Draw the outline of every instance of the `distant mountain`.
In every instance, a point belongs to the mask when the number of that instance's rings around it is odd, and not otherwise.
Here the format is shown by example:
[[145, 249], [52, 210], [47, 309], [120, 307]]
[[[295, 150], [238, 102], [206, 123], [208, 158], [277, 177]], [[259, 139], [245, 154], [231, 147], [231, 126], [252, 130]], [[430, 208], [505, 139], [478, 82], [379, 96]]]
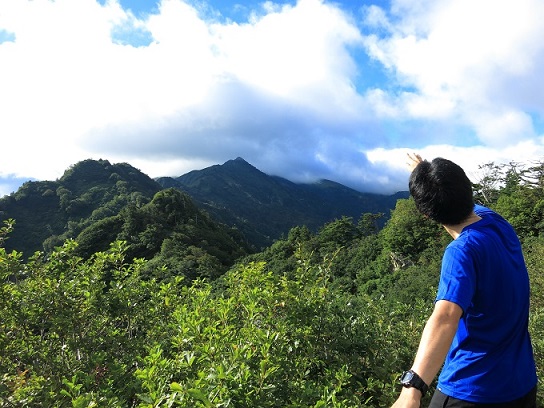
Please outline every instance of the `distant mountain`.
[[37, 251], [49, 252], [69, 239], [74, 239], [79, 243], [75, 254], [85, 259], [97, 252], [107, 250], [112, 242], [119, 240], [127, 242], [126, 259], [145, 258], [160, 271], [165, 264], [171, 272], [188, 278], [217, 276], [233, 264], [236, 259], [250, 252], [248, 244], [239, 232], [217, 222], [197, 207], [191, 197], [178, 189], [165, 189], [158, 183], [137, 169], [125, 163], [111, 165], [107, 160], [85, 160], [70, 167], [61, 178], [55, 181], [26, 182], [16, 193], [0, 198], [0, 222], [10, 218], [16, 220], [15, 228], [4, 243], [6, 250], [16, 250], [28, 258]]
[[25, 183], [15, 192], [0, 199], [0, 221], [10, 218], [15, 219], [16, 223], [15, 229], [6, 242], [5, 248], [21, 251], [27, 256], [38, 250], [44, 250], [44, 243], [58, 243], [66, 238], [74, 238], [86, 227], [96, 221], [116, 214], [130, 202], [140, 206], [150, 201], [155, 194], [163, 187], [148, 176], [126, 163], [112, 164], [106, 160], [84, 160], [68, 168], [62, 177], [55, 181], [30, 181]]
[[237, 158], [220, 165], [216, 165], [200, 170], [195, 170], [176, 178], [168, 177], [157, 178], [156, 181], [164, 187], [175, 187], [187, 192], [195, 201], [199, 207], [205, 210], [214, 218], [226, 224], [237, 228], [259, 249], [269, 246], [274, 240], [286, 235], [292, 227], [305, 225], [314, 230], [335, 219], [344, 216], [352, 217], [356, 222], [363, 213], [384, 213], [387, 218], [399, 198], [408, 198], [408, 192], [402, 192], [392, 195], [384, 195], [360, 192], [330, 180], [324, 180], [311, 184], [298, 184], [280, 177], [267, 175], [241, 158]]

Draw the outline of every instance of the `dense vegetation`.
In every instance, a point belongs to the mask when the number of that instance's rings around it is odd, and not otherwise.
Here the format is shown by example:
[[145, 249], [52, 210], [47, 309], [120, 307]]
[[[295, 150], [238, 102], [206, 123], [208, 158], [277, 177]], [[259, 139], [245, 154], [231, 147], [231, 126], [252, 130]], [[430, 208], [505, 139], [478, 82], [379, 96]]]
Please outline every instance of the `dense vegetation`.
[[[226, 273], [200, 273], [197, 265], [171, 266], [167, 253], [176, 253], [182, 238], [171, 234], [161, 262], [132, 257], [131, 233], [102, 249], [92, 240], [67, 240], [47, 255], [38, 251], [27, 259], [17, 250], [5, 250], [5, 239], [10, 240], [14, 224], [7, 220], [0, 232], [0, 376], [0, 406], [103, 407], [384, 407], [391, 405], [399, 391], [398, 374], [411, 364], [423, 325], [431, 311], [443, 249], [450, 239], [440, 227], [419, 216], [410, 198], [399, 200], [384, 228], [379, 228], [382, 214], [365, 213], [357, 220], [347, 217], [338, 218], [314, 232], [303, 226], [293, 228], [287, 236], [260, 253], [242, 256]], [[515, 227], [522, 240], [532, 284], [530, 325], [540, 378], [544, 378], [544, 180], [542, 163], [526, 168], [513, 164], [506, 166], [485, 165], [483, 169], [491, 169], [476, 187], [478, 201], [501, 211]], [[168, 190], [132, 213], [135, 220], [162, 220], [166, 229], [169, 220], [183, 218], [183, 197]], [[544, 406], [543, 386], [539, 390], [539, 406]], [[173, 213], [165, 209], [164, 200], [176, 209]], [[193, 242], [193, 252], [203, 243]]]
[[68, 239], [75, 239], [78, 244], [74, 254], [86, 259], [96, 252], [107, 250], [110, 243], [119, 240], [127, 243], [125, 255], [128, 259], [143, 258], [149, 261], [146, 266], [147, 273], [158, 274], [183, 275], [190, 279], [197, 277], [216, 277], [223, 273], [241, 256], [250, 252], [250, 245], [238, 230], [216, 222], [206, 213], [197, 208], [190, 196], [176, 188], [163, 189], [159, 184], [128, 164], [111, 164], [105, 160], [85, 160], [67, 170], [61, 179], [55, 181], [27, 182], [15, 193], [0, 199], [0, 219], [15, 218], [17, 225], [5, 246], [7, 250], [16, 250], [28, 257], [38, 250], [48, 255]]
[[162, 188], [158, 183], [128, 164], [111, 164], [106, 160], [84, 160], [69, 168], [60, 179], [53, 181], [30, 181], [25, 183], [13, 194], [0, 198], [0, 219], [16, 219], [17, 227], [6, 244], [7, 248], [24, 252], [26, 256], [31, 255], [37, 250], [49, 252], [67, 239], [74, 238], [85, 228], [108, 217], [117, 215], [125, 206], [139, 207], [149, 202]]

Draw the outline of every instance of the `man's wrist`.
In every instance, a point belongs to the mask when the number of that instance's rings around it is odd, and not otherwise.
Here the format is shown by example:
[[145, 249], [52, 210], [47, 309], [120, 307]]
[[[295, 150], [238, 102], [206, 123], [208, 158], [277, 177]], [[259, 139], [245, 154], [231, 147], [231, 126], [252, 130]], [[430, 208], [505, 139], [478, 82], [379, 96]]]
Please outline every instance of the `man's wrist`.
[[422, 392], [418, 389], [414, 387], [403, 387], [401, 391], [401, 393], [414, 400], [420, 400], [424, 397], [423, 396]]
[[410, 370], [403, 372], [400, 378], [400, 382], [405, 388], [410, 389], [416, 389], [421, 393], [421, 397], [425, 395], [429, 388], [429, 387], [417, 373], [413, 370]]

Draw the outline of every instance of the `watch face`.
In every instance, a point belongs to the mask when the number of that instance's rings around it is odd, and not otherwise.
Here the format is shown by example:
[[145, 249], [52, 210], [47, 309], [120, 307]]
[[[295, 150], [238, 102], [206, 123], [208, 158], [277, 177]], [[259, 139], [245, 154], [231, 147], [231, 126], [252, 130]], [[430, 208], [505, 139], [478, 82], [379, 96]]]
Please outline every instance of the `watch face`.
[[400, 380], [403, 384], [404, 383], [408, 382], [412, 380], [414, 376], [412, 372], [408, 371], [407, 371], [403, 373]]
[[404, 387], [413, 387], [421, 391], [423, 396], [428, 390], [428, 386], [414, 371], [410, 370], [405, 372], [401, 375], [400, 382]]

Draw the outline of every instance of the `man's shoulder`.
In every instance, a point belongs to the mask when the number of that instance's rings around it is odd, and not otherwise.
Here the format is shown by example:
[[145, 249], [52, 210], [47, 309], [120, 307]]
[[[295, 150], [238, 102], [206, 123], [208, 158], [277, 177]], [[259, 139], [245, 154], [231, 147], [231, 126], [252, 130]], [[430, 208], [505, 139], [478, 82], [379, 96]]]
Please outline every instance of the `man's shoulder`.
[[510, 224], [498, 213], [491, 209], [487, 207], [478, 204], [474, 206], [474, 213], [481, 217], [489, 222], [492, 222], [496, 224], [504, 225], [508, 225], [509, 228], [511, 228]]
[[488, 214], [496, 214], [494, 211], [489, 208], [482, 205], [476, 204], [474, 207], [474, 212], [478, 215], [480, 216]]

